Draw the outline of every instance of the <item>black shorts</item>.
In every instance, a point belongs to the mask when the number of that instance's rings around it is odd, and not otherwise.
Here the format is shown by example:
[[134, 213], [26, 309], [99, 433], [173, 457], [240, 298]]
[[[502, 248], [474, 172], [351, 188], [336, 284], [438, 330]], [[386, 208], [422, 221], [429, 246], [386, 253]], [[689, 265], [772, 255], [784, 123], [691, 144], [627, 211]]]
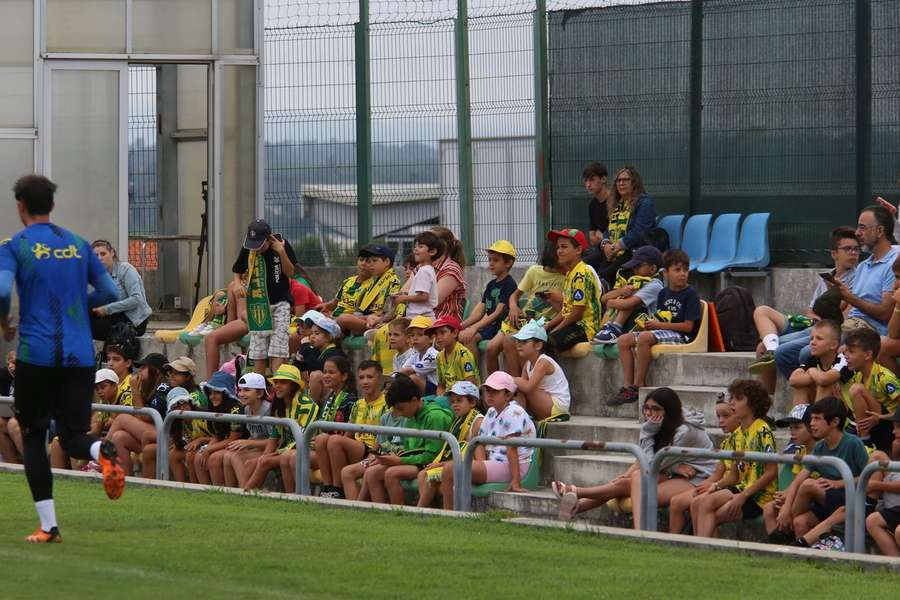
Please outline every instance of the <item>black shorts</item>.
[[585, 331], [580, 324], [576, 322], [564, 328], [549, 334], [549, 340], [556, 352], [562, 352], [571, 348], [576, 344], [589, 341]]
[[[762, 515], [763, 510], [753, 498], [748, 498], [746, 502], [742, 506], [742, 520], [752, 520], [756, 519]], [[737, 487], [729, 487], [729, 491], [736, 495], [740, 493]]]
[[900, 524], [900, 507], [893, 508], [883, 508], [878, 511], [885, 521], [890, 532], [895, 532]]
[[825, 491], [825, 497], [822, 503], [813, 500], [810, 504], [810, 510], [820, 522], [823, 521], [833, 514], [837, 509], [845, 505], [846, 501], [845, 492], [843, 488], [830, 488]]
[[90, 429], [91, 413], [95, 372], [94, 367], [49, 367], [37, 366], [17, 360], [16, 364], [15, 391], [15, 407], [16, 416], [23, 429], [37, 428], [44, 429], [49, 427], [51, 419], [55, 421], [57, 432], [61, 437], [84, 434]]

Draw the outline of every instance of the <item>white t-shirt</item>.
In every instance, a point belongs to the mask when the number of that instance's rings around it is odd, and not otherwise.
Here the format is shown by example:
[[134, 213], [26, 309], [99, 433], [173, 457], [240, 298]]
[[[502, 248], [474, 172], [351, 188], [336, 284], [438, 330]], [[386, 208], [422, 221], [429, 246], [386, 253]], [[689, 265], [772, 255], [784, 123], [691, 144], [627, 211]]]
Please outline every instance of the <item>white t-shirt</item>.
[[415, 355], [416, 351], [414, 348], [408, 348], [405, 352], [396, 354], [393, 359], [392, 364], [393, 372], [396, 373], [400, 371], [409, 359], [411, 356]]
[[[506, 438], [512, 437], [537, 438], [534, 422], [524, 409], [513, 399], [499, 414], [492, 406], [483, 419], [479, 431], [479, 435]], [[486, 448], [487, 460], [508, 463], [507, 446], [494, 446], [488, 445]], [[534, 448], [528, 447], [518, 447], [519, 463], [525, 463], [531, 460]]]
[[[565, 375], [561, 367], [556, 361], [546, 354], [543, 354], [538, 357], [537, 362], [544, 360], [550, 363], [554, 368], [553, 373], [544, 376], [541, 380], [540, 385], [540, 389], [555, 399], [560, 407], [569, 410], [571, 399], [569, 384]], [[526, 363], [525, 369], [529, 379], [531, 378], [534, 368], [530, 361]]]
[[[888, 492], [884, 492], [882, 497], [885, 508], [896, 509], [900, 508], [900, 493]], [[882, 481], [889, 482], [900, 481], [900, 473], [896, 472], [886, 472]]]
[[438, 382], [437, 373], [437, 362], [438, 352], [432, 345], [421, 354], [413, 347], [406, 361], [401, 368], [412, 368], [416, 374], [437, 386]]
[[423, 292], [428, 292], [428, 300], [424, 302], [407, 302], [406, 317], [426, 316], [434, 319], [434, 309], [438, 304], [437, 281], [436, 273], [434, 269], [431, 265], [421, 265], [417, 270], [412, 279], [409, 289], [409, 295], [414, 295]]

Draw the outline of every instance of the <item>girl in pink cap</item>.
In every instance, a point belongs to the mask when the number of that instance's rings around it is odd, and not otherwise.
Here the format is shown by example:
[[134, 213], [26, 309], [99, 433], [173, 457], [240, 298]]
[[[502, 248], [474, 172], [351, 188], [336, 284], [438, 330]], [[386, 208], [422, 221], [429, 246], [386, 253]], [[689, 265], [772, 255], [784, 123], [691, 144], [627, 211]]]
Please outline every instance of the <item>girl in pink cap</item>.
[[[496, 437], [505, 439], [517, 437], [526, 438], [537, 438], [536, 426], [530, 416], [514, 399], [517, 388], [512, 376], [503, 371], [496, 371], [490, 375], [482, 386], [486, 402], [489, 408], [479, 428], [478, 435]], [[521, 481], [530, 467], [534, 448], [493, 445], [484, 446], [480, 445], [475, 448], [475, 457], [472, 467], [472, 484], [510, 482], [507, 491], [514, 492], [526, 492], [521, 486]], [[451, 460], [444, 466], [441, 478], [441, 489], [444, 509], [453, 510], [453, 468]]]

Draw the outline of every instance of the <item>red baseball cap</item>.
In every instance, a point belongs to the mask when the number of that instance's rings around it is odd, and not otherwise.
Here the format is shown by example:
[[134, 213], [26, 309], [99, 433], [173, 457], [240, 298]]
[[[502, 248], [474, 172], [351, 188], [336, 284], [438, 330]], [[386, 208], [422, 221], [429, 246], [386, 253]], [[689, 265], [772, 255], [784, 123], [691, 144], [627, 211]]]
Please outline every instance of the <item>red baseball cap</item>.
[[441, 327], [448, 327], [458, 332], [461, 328], [461, 323], [459, 319], [453, 316], [446, 316], [438, 319], [432, 325], [425, 330], [428, 331], [432, 331]]
[[576, 242], [581, 246], [582, 250], [587, 250], [589, 246], [583, 232], [577, 229], [563, 229], [561, 230], [552, 230], [548, 232], [547, 236], [550, 241], [554, 243], [561, 237], [568, 238]]

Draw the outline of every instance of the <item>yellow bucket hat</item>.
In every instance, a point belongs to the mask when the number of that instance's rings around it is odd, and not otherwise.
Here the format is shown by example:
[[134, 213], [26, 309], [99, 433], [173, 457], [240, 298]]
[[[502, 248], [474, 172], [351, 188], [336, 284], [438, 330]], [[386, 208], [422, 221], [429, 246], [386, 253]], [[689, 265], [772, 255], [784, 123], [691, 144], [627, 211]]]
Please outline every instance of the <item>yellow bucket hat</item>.
[[271, 377], [271, 381], [282, 380], [290, 381], [295, 383], [302, 387], [304, 384], [299, 369], [292, 365], [281, 365]]

